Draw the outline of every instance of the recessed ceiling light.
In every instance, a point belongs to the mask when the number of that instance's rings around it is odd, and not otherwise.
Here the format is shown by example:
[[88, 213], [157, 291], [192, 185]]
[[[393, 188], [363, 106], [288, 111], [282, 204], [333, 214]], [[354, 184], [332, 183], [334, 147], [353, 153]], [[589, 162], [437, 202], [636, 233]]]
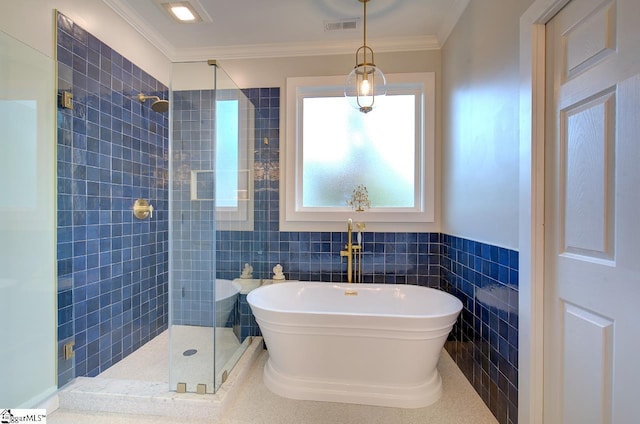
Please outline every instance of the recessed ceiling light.
[[190, 23], [203, 21], [190, 3], [186, 2], [176, 2], [174, 3], [163, 3], [164, 8], [166, 9], [173, 18], [182, 23]]
[[184, 21], [191, 21], [195, 20], [195, 17], [191, 11], [187, 7], [183, 6], [172, 6], [171, 9], [172, 12], [179, 20]]

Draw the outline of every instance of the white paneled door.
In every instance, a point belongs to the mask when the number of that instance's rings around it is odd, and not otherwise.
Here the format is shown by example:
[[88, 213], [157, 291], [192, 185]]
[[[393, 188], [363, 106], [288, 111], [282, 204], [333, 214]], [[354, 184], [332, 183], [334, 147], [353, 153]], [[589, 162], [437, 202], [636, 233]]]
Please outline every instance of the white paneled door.
[[547, 25], [547, 104], [545, 156], [545, 219], [544, 422], [576, 424], [601, 423], [640, 423], [640, 223], [640, 0], [572, 0]]

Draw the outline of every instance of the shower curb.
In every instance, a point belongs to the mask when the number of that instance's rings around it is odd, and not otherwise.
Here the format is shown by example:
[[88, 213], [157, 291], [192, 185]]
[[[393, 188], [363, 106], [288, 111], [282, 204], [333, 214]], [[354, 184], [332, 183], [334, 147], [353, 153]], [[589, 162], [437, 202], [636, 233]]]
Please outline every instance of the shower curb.
[[236, 396], [247, 376], [252, 364], [263, 350], [262, 337], [255, 337], [230, 374], [226, 381], [215, 394], [203, 395], [192, 393], [178, 393], [168, 391], [168, 382], [151, 382], [105, 378], [77, 377], [58, 392], [60, 410], [158, 416], [197, 419], [214, 419], [219, 418]]

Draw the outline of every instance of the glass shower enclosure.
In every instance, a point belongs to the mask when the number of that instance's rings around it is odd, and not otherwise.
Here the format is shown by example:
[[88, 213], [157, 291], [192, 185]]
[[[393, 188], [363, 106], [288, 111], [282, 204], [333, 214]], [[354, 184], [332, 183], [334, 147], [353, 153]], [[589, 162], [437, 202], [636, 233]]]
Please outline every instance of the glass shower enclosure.
[[230, 254], [230, 248], [217, 237], [221, 231], [253, 231], [253, 107], [247, 98], [215, 61], [210, 62], [174, 63], [171, 86], [169, 172], [170, 187], [169, 270], [170, 389], [180, 392], [215, 393], [246, 348], [250, 340], [241, 340], [236, 321], [240, 286], [233, 281], [241, 272], [217, 272], [216, 263]]

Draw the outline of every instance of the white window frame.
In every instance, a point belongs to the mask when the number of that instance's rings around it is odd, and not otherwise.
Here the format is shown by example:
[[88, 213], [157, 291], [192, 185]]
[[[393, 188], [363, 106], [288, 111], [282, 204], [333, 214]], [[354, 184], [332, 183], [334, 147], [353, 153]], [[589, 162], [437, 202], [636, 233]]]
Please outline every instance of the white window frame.
[[[416, 116], [416, 172], [419, 180], [415, 190], [421, 190], [417, 197], [418, 203], [415, 208], [375, 208], [375, 199], [372, 199], [372, 208], [358, 214], [345, 204], [344, 208], [306, 208], [302, 207], [302, 105], [305, 96], [317, 96], [319, 92], [334, 96], [343, 95], [345, 76], [287, 78], [286, 91], [286, 135], [284, 147], [281, 152], [281, 172], [285, 180], [281, 180], [280, 199], [280, 231], [343, 231], [344, 223], [350, 218], [367, 223], [367, 230], [376, 231], [402, 231], [413, 232], [436, 231], [435, 222], [436, 174], [435, 170], [436, 160], [435, 137], [436, 133], [435, 116], [435, 72], [390, 74], [387, 77], [389, 95], [406, 93], [417, 94], [421, 108], [415, 112], [421, 116]], [[359, 183], [354, 180], [354, 187]], [[375, 109], [369, 113], [377, 113]]]

